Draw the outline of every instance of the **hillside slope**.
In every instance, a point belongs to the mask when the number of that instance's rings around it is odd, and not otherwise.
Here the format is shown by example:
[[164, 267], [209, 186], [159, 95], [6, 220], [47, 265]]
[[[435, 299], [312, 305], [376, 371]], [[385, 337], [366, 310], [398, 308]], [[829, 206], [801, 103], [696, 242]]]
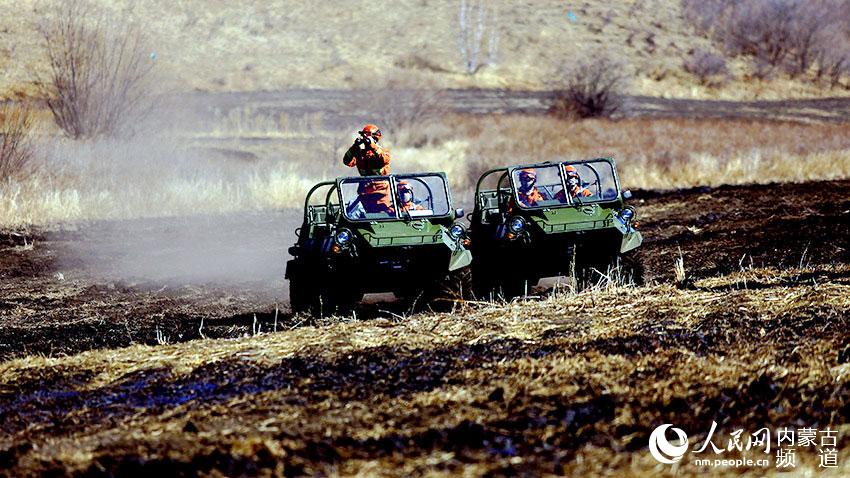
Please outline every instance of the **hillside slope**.
[[[151, 37], [150, 50], [156, 55], [157, 69], [170, 90], [250, 91], [303, 87], [357, 88], [395, 83], [421, 86], [543, 88], [581, 53], [598, 50], [614, 52], [625, 61], [635, 80], [631, 91], [636, 94], [688, 97], [769, 98], [844, 94], [842, 89], [827, 93], [809, 84], [776, 80], [768, 83], [746, 84], [737, 79], [719, 91], [698, 86], [694, 78], [682, 70], [682, 62], [693, 48], [711, 46], [709, 41], [696, 35], [682, 17], [680, 2], [655, 0], [614, 2], [537, 0], [526, 2], [489, 2], [488, 32], [498, 32], [493, 65], [481, 68], [475, 75], [466, 75], [459, 47], [459, 0], [404, 0], [377, 3], [359, 0], [344, 2], [304, 2], [286, 1], [252, 2], [139, 0], [93, 0], [117, 18], [137, 20]], [[36, 24], [49, 10], [44, 2], [29, 0], [14, 2], [7, 0], [0, 7], [0, 91], [28, 92], [34, 74], [44, 70]]]

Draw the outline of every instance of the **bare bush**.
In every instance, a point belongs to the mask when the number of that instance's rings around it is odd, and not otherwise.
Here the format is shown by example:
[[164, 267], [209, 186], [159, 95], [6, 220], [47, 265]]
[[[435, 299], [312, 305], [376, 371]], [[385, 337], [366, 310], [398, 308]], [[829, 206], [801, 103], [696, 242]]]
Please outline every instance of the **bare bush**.
[[[467, 74], [473, 74], [480, 70], [483, 66], [495, 64], [499, 40], [498, 19], [494, 7], [483, 0], [461, 0], [459, 14], [459, 34], [458, 39], [459, 49]], [[486, 47], [486, 58], [482, 50]]]
[[779, 65], [787, 58], [790, 48], [790, 38], [793, 19], [799, 8], [795, 1], [776, 0], [778, 1], [747, 1], [736, 3], [729, 9], [721, 24], [715, 31], [715, 36], [723, 41], [727, 50], [734, 55], [749, 55], [774, 67]]
[[569, 70], [563, 83], [554, 87], [554, 96], [550, 111], [554, 116], [587, 118], [594, 117], [609, 117], [620, 111], [624, 104], [623, 92], [626, 86], [626, 77], [623, 64], [604, 55], [591, 55], [578, 62]]
[[33, 116], [29, 105], [14, 104], [9, 102], [0, 107], [0, 183], [10, 178], [22, 175], [25, 173], [33, 158], [33, 147], [31, 143], [31, 132], [33, 125]]
[[814, 63], [816, 64], [815, 75], [815, 81], [821, 82], [825, 82], [832, 87], [840, 86], [842, 78], [846, 77], [850, 77], [850, 32], [845, 32], [835, 26], [822, 34], [827, 40], [816, 48], [814, 52]]
[[696, 49], [684, 63], [684, 69], [699, 78], [701, 84], [709, 86], [716, 86], [724, 82], [728, 75], [728, 70], [726, 60], [722, 57], [710, 51], [701, 49]]
[[50, 5], [54, 13], [38, 24], [50, 73], [39, 84], [57, 125], [70, 137], [75, 139], [117, 135], [126, 132], [132, 123], [139, 120], [146, 107], [150, 89], [149, 79], [153, 63], [145, 54], [145, 38], [139, 25], [132, 23], [123, 24], [113, 21], [84, 0], [68, 0]]
[[831, 87], [836, 87], [840, 85], [843, 77], [850, 77], [850, 46], [842, 50], [837, 50], [823, 49], [817, 53], [818, 61], [818, 68], [816, 74], [816, 80], [820, 81], [826, 80]]
[[797, 1], [794, 15], [788, 34], [788, 44], [789, 56], [786, 68], [792, 76], [802, 75], [809, 71], [817, 55], [817, 50], [823, 47], [827, 39], [824, 33], [823, 25], [829, 25], [829, 11], [824, 3], [819, 2], [807, 3], [804, 7]]
[[[846, 1], [836, 0], [682, 0], [684, 14], [697, 30], [710, 36], [730, 55], [741, 55], [753, 58], [753, 76], [760, 78], [770, 77], [778, 68], [794, 77], [808, 74], [814, 66], [816, 72], [815, 80], [819, 80], [829, 75], [826, 70], [841, 71], [841, 60], [848, 52], [847, 41], [850, 36], [850, 8]], [[838, 63], [839, 69], [833, 68]]]
[[727, 7], [729, 2], [726, 0], [682, 0], [682, 9], [685, 20], [692, 24], [699, 33], [705, 34], [710, 33]]

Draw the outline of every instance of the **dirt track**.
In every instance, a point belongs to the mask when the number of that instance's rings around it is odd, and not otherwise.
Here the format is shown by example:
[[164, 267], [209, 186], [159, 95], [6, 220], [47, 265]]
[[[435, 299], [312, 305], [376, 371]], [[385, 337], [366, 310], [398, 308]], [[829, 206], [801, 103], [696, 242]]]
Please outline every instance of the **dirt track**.
[[[305, 324], [304, 319], [291, 317], [286, 300], [286, 283], [282, 280], [287, 248], [294, 240], [291, 231], [299, 221], [297, 211], [239, 217], [144, 220], [93, 224], [76, 231], [38, 232], [30, 237], [3, 234], [0, 246], [0, 359], [27, 354], [70, 354], [89, 349], [123, 347], [134, 343], [157, 344], [157, 339], [175, 342], [205, 337], [234, 337], [274, 329], [276, 317], [278, 330]], [[850, 181], [755, 186], [735, 186], [666, 192], [636, 191], [636, 201], [646, 242], [640, 254], [649, 282], [670, 282], [673, 275], [672, 263], [681, 251], [691, 278], [711, 277], [753, 267], [850, 262]], [[370, 318], [404, 312], [380, 301], [358, 309], [358, 318]], [[32, 249], [23, 247], [24, 241], [36, 243]]]
[[[392, 104], [379, 105], [375, 111], [373, 92], [362, 90], [327, 90], [315, 89], [241, 93], [194, 93], [166, 99], [162, 102], [176, 109], [170, 116], [180, 119], [176, 124], [185, 126], [187, 122], [206, 123], [212, 115], [225, 115], [234, 110], [246, 109], [254, 113], [276, 118], [283, 114], [295, 118], [320, 115], [323, 128], [328, 130], [347, 129], [369, 116], [382, 117], [381, 108], [415, 111], [434, 102], [443, 110], [466, 114], [547, 114], [554, 94], [549, 91], [529, 91], [453, 89], [443, 91], [436, 97], [429, 95], [413, 90], [398, 90], [378, 101], [385, 104], [390, 97]], [[669, 118], [687, 118], [766, 119], [797, 122], [845, 122], [850, 120], [850, 98], [828, 98], [793, 100], [731, 101], [678, 99], [643, 96], [625, 96], [622, 117]]]

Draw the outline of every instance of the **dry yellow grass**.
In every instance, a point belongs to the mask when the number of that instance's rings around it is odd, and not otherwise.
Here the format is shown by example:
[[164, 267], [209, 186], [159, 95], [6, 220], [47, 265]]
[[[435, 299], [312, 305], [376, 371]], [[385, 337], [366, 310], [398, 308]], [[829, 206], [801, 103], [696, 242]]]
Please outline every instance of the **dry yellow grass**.
[[[844, 88], [828, 91], [807, 82], [780, 78], [765, 82], [747, 82], [740, 79], [747, 67], [744, 62], [732, 61], [731, 69], [738, 79], [721, 88], [704, 88], [681, 67], [691, 48], [711, 46], [708, 39], [698, 37], [682, 18], [680, 2], [673, 0], [633, 0], [615, 3], [590, 0], [566, 3], [554, 0], [537, 0], [520, 4], [506, 1], [488, 2], [498, 18], [500, 37], [496, 66], [486, 67], [473, 76], [464, 73], [458, 46], [458, 0], [403, 0], [378, 4], [364, 0], [314, 3], [283, 0], [265, 2], [92, 0], [114, 16], [140, 22], [150, 34], [151, 46], [165, 88], [171, 90], [253, 91], [298, 87], [369, 87], [393, 81], [414, 85], [503, 88], [542, 88], [580, 53], [601, 48], [623, 56], [634, 73], [633, 93], [660, 96], [720, 98], [779, 98], [849, 94]], [[49, 3], [27, 0], [0, 4], [0, 58], [6, 74], [0, 81], [0, 92], [31, 93], [32, 75], [46, 68], [39, 55], [39, 41], [32, 25], [49, 11]], [[577, 16], [574, 22], [567, 17], [568, 9]]]
[[[87, 352], [62, 358], [29, 357], [0, 363], [0, 392], [21, 385], [20, 403], [4, 426], [15, 431], [0, 441], [4, 448], [26, 436], [36, 446], [15, 452], [17, 470], [39, 471], [54, 465], [67, 473], [102, 468], [129, 471], [146, 464], [173, 471], [211, 466], [226, 475], [252, 469], [273, 474], [288, 470], [344, 476], [480, 474], [511, 470], [547, 474], [631, 476], [724, 476], [729, 468], [700, 469], [687, 460], [674, 467], [659, 466], [646, 451], [648, 432], [668, 421], [687, 429], [694, 447], [713, 419], [719, 420], [724, 439], [735, 428], [753, 429], [801, 420], [839, 431], [840, 457], [846, 457], [849, 428], [840, 418], [850, 384], [850, 369], [836, 354], [847, 319], [841, 313], [848, 305], [847, 265], [816, 268], [742, 271], [778, 279], [773, 287], [742, 288], [739, 276], [698, 280], [693, 290], [679, 290], [669, 285], [589, 291], [503, 305], [479, 304], [448, 314], [423, 314], [400, 320], [391, 317], [360, 322], [337, 317], [317, 326], [236, 340], [218, 340]], [[817, 456], [800, 448], [798, 472], [817, 469]], [[844, 476], [850, 463], [840, 460], [838, 469], [824, 471], [823, 476]], [[777, 469], [740, 469], [744, 476], [773, 475]], [[806, 334], [805, 351], [791, 343], [799, 334]], [[816, 283], [791, 279], [806, 275], [820, 278]], [[43, 397], [35, 415], [31, 397]]]
[[708, 185], [780, 182], [850, 177], [850, 125], [802, 124], [763, 121], [670, 119], [666, 120], [633, 119], [617, 121], [601, 120], [570, 121], [544, 117], [509, 116], [493, 118], [467, 117], [447, 120], [453, 126], [437, 125], [434, 133], [425, 129], [425, 134], [445, 142], [424, 149], [402, 148], [394, 150], [396, 165], [407, 170], [427, 168], [445, 170], [459, 193], [473, 189], [480, 173], [489, 168], [525, 163], [565, 159], [580, 159], [603, 156], [616, 158], [623, 185], [630, 188], [673, 188]]
[[[616, 158], [623, 185], [629, 188], [673, 188], [709, 185], [798, 181], [850, 178], [850, 124], [804, 124], [734, 120], [589, 120], [576, 122], [545, 117], [512, 116], [491, 118], [473, 117], [449, 117], [435, 124], [418, 126], [415, 133], [399, 133], [408, 145], [424, 137], [426, 143], [419, 147], [392, 144], [394, 171], [446, 171], [457, 199], [468, 202], [480, 173], [489, 168], [528, 162], [608, 156]], [[234, 138], [231, 148], [248, 150], [259, 158], [253, 162], [230, 160], [216, 162], [186, 148], [186, 144], [203, 145], [205, 136], [152, 143], [90, 145], [64, 143], [51, 154], [57, 158], [33, 177], [0, 185], [0, 226], [41, 225], [67, 221], [162, 216], [292, 207], [301, 208], [304, 193], [317, 181], [353, 173], [339, 163], [342, 141], [325, 133], [315, 136], [310, 153], [305, 155], [303, 146], [255, 148]], [[311, 132], [282, 132], [282, 138], [310, 137]]]

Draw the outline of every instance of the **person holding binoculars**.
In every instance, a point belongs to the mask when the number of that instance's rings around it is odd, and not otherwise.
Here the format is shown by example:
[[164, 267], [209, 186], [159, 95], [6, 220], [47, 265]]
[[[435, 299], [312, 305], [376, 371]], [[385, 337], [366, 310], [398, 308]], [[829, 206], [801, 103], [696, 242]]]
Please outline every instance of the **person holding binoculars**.
[[361, 176], [367, 176], [388, 175], [390, 171], [390, 152], [379, 144], [382, 136], [381, 130], [375, 124], [367, 124], [358, 132], [358, 136], [351, 147], [347, 150], [343, 158], [343, 163], [349, 167], [357, 167], [358, 171]]

